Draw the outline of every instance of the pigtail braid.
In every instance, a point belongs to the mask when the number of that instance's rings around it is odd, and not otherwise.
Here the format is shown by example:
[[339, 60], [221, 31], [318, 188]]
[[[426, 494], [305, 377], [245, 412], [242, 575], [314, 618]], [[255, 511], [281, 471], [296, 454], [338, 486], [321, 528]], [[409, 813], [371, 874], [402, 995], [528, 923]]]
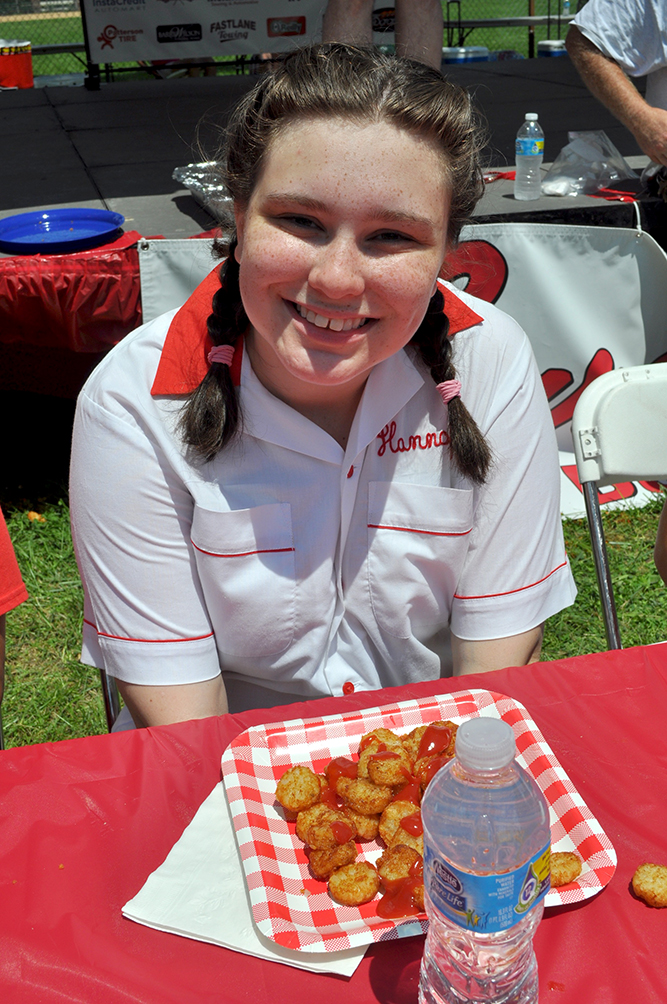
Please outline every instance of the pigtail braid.
[[[180, 425], [184, 442], [209, 462], [232, 439], [239, 427], [241, 416], [237, 393], [232, 383], [229, 366], [213, 362], [199, 386], [190, 394], [181, 414]], [[239, 286], [239, 267], [234, 255], [237, 242], [235, 238], [230, 245], [227, 257], [220, 268], [220, 287], [213, 296], [211, 313], [207, 319], [207, 331], [214, 345], [235, 345], [238, 337], [242, 336], [248, 324], [248, 319], [242, 303]]]
[[[450, 447], [450, 453], [460, 472], [477, 484], [482, 484], [486, 480], [492, 457], [489, 445], [459, 396], [448, 402]], [[456, 372], [452, 360], [452, 344], [448, 336], [449, 320], [443, 312], [445, 299], [439, 289], [432, 298], [423, 321], [412, 340], [424, 363], [429, 369], [436, 384], [456, 379]]]

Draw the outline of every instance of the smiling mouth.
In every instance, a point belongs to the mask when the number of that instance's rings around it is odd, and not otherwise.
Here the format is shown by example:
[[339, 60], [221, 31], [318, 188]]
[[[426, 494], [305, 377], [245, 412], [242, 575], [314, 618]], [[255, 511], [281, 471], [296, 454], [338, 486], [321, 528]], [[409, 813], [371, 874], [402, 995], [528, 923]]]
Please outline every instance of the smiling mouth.
[[294, 307], [301, 317], [310, 322], [323, 329], [330, 329], [334, 331], [349, 331], [359, 329], [372, 319], [368, 317], [360, 317], [344, 319], [342, 318], [328, 318], [315, 312], [299, 303], [293, 302]]

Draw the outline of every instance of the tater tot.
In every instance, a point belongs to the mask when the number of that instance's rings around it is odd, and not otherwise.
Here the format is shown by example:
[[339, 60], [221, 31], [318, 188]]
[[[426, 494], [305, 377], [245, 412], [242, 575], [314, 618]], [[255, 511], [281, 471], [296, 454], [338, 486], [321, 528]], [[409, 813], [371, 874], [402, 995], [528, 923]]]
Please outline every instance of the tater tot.
[[439, 721], [420, 726], [414, 729], [409, 735], [402, 737], [403, 744], [414, 762], [419, 758], [419, 748], [425, 732], [432, 726], [440, 726], [447, 727], [451, 732], [451, 737], [450, 742], [445, 754], [450, 757], [454, 755], [454, 749], [457, 729], [459, 727], [449, 720], [447, 721]]
[[637, 869], [632, 878], [632, 885], [634, 893], [644, 900], [649, 906], [661, 908], [667, 907], [667, 867], [651, 863], [643, 863]]
[[415, 815], [418, 811], [413, 803], [401, 801], [397, 801], [389, 804], [382, 814], [380, 819], [379, 830], [380, 835], [388, 847], [398, 844], [403, 844], [416, 850], [423, 855], [423, 834], [412, 834], [401, 826], [401, 820], [407, 817]]
[[307, 828], [305, 841], [313, 850], [328, 849], [355, 839], [357, 832], [356, 826], [351, 818], [342, 812], [333, 811], [336, 818], [328, 818], [323, 821], [314, 823]]
[[340, 776], [336, 784], [336, 791], [353, 810], [363, 815], [376, 815], [382, 812], [389, 803], [392, 797], [392, 791], [390, 787], [377, 786], [363, 779], [352, 779]]
[[[381, 881], [388, 893], [394, 892], [404, 880], [412, 879], [411, 870], [416, 863], [421, 863], [423, 859], [419, 853], [413, 848], [403, 844], [397, 844], [385, 850], [376, 865]], [[412, 902], [417, 909], [424, 911], [424, 887], [420, 874], [419, 879], [413, 879], [411, 883]]]
[[316, 878], [326, 880], [336, 869], [354, 862], [358, 854], [355, 842], [351, 840], [334, 848], [317, 850], [311, 850], [309, 857], [310, 868]]
[[359, 906], [373, 899], [380, 889], [380, 878], [375, 868], [368, 862], [356, 862], [344, 866], [336, 870], [329, 878], [329, 891], [332, 897], [343, 905], [352, 906]]
[[551, 852], [551, 885], [557, 888], [574, 881], [581, 873], [582, 867], [582, 863], [578, 855], [572, 852]]
[[421, 859], [417, 851], [403, 844], [399, 844], [385, 850], [377, 862], [376, 867], [382, 881], [390, 886], [398, 881], [408, 877], [411, 867]]
[[403, 747], [397, 748], [386, 751], [392, 756], [388, 756], [383, 752], [371, 755], [368, 760], [368, 768], [369, 778], [374, 784], [393, 787], [406, 784], [411, 775], [412, 761]]
[[378, 837], [380, 816], [379, 814], [368, 816], [357, 813], [349, 807], [344, 810], [346, 815], [351, 819], [356, 829], [358, 840], [367, 841], [375, 840]]
[[281, 776], [276, 789], [276, 799], [286, 810], [297, 813], [314, 805], [319, 801], [322, 786], [319, 777], [309, 767], [297, 765], [290, 768]]
[[402, 742], [398, 736], [386, 729], [377, 729], [361, 738], [359, 748], [358, 777], [366, 780], [370, 779], [369, 770], [369, 760], [379, 752], [384, 750], [395, 751], [400, 754], [405, 752]]
[[307, 838], [309, 830], [312, 826], [334, 821], [338, 816], [338, 812], [318, 802], [318, 804], [300, 812], [297, 817], [296, 824], [296, 835], [302, 842], [307, 843]]

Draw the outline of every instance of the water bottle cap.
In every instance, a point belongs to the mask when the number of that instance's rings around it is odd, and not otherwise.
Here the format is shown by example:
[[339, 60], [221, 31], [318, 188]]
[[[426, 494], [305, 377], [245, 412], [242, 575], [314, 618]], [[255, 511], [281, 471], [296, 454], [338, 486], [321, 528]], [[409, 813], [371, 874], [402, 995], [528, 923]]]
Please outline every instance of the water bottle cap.
[[538, 114], [536, 113], [526, 113], [525, 116], [525, 120], [530, 121], [537, 121], [538, 119]]
[[497, 719], [481, 717], [471, 719], [460, 726], [457, 732], [455, 747], [456, 756], [464, 767], [475, 770], [498, 770], [508, 765], [515, 758], [516, 746], [513, 731], [507, 723]]

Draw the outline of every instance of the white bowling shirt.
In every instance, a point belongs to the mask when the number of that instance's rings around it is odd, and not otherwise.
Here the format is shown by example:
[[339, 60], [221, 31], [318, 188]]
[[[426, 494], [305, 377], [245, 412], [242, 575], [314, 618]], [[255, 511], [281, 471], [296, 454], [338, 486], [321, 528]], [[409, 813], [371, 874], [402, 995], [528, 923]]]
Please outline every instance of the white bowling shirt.
[[201, 463], [184, 449], [176, 425], [184, 394], [197, 385], [207, 370], [206, 319], [218, 280], [214, 271], [182, 307], [138, 329], [113, 349], [89, 378], [79, 397], [73, 440], [71, 499], [74, 542], [85, 591], [83, 660], [129, 682], [157, 685], [192, 683], [215, 677], [222, 670], [233, 709], [432, 679], [449, 671], [438, 654], [449, 628], [461, 639], [494, 639], [527, 631], [572, 602], [576, 593], [564, 550], [559, 509], [559, 473], [555, 435], [541, 381], [527, 338], [514, 321], [494, 307], [443, 285], [463, 399], [489, 441], [495, 456], [490, 478], [482, 488], [471, 485], [449, 464], [447, 412], [428, 373], [409, 347], [374, 368], [369, 377], [346, 447], [263, 388], [240, 346], [232, 364], [243, 410], [243, 433], [210, 463]]

